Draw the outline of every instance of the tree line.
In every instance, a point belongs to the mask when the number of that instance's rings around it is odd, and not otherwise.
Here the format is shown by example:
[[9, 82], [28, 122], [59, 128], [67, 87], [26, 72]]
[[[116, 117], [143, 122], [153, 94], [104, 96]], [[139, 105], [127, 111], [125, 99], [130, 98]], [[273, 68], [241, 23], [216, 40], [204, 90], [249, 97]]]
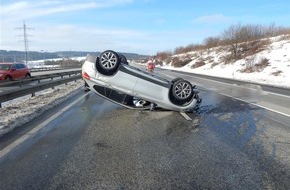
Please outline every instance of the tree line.
[[184, 47], [177, 47], [173, 52], [169, 51], [165, 51], [157, 52], [156, 59], [161, 60], [166, 60], [173, 55], [178, 54], [189, 53], [187, 52], [202, 50], [220, 46], [230, 46], [231, 54], [233, 59], [239, 59], [239, 51], [238, 53], [239, 44], [244, 42], [253, 41], [265, 38], [273, 37], [282, 35], [286, 35], [290, 34], [290, 28], [288, 27], [277, 26], [274, 24], [272, 24], [265, 26], [257, 24], [249, 24], [243, 25], [240, 23], [237, 24], [234, 24], [230, 26], [223, 31], [222, 31], [220, 35], [216, 36], [210, 37], [205, 38], [201, 44], [190, 44]]

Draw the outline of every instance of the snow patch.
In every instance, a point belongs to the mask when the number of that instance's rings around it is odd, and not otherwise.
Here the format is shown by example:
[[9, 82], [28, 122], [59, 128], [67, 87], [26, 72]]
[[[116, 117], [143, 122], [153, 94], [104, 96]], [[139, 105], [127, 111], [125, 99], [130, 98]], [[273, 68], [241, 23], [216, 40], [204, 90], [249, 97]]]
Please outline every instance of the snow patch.
[[11, 131], [16, 128], [24, 124], [45, 112], [47, 110], [51, 108], [64, 101], [76, 93], [79, 88], [84, 84], [83, 80], [78, 80], [75, 82], [71, 82], [66, 85], [65, 84], [53, 87], [55, 89], [49, 89], [38, 92], [36, 94], [33, 98], [29, 95], [9, 101], [2, 103], [2, 108], [0, 108], [0, 136]]
[[[182, 61], [186, 57], [191, 56], [192, 61], [186, 65], [180, 68], [174, 67], [170, 63], [167, 65], [163, 64], [162, 68], [170, 69], [199, 74], [232, 79], [245, 81], [276, 86], [279, 87], [290, 88], [290, 42], [289, 37], [287, 38], [282, 36], [280, 37], [270, 38], [270, 44], [264, 48], [264, 50], [240, 60], [230, 63], [225, 62], [224, 58], [230, 54], [229, 50], [225, 47], [220, 47], [212, 48], [208, 50], [203, 50], [191, 52], [184, 54], [175, 55], [172, 57], [178, 57]], [[269, 65], [259, 71], [249, 73], [241, 72], [248, 64], [257, 64], [264, 59], [268, 59]], [[201, 62], [201, 60], [205, 63], [200, 66], [193, 68], [192, 66]]]

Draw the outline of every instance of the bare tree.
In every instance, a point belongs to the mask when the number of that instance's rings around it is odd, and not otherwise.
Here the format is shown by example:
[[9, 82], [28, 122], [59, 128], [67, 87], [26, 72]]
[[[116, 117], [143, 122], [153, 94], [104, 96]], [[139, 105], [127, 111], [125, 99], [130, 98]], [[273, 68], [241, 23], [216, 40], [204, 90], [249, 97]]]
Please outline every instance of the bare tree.
[[231, 52], [235, 59], [237, 58], [237, 54], [238, 44], [242, 42], [244, 40], [241, 37], [240, 30], [241, 32], [241, 27], [242, 27], [240, 23], [239, 24], [233, 25], [230, 26], [230, 27], [223, 31], [222, 36], [223, 40], [226, 45], [230, 45], [231, 47]]
[[156, 57], [155, 55], [156, 59], [161, 60], [165, 60], [169, 58], [171, 58], [169, 57], [173, 54], [169, 51], [165, 51], [161, 52], [157, 52]]
[[209, 37], [205, 39], [204, 38], [203, 44], [204, 42], [205, 47], [208, 49], [219, 46], [220, 45], [220, 41], [221, 41], [219, 37]]
[[[231, 50], [231, 54], [230, 59], [239, 59], [242, 55], [242, 50], [239, 46], [241, 43], [246, 42], [257, 40], [264, 38], [272, 37], [285, 34], [290, 34], [290, 27], [278, 27], [274, 24], [270, 24], [269, 26], [256, 25], [252, 24], [242, 25], [239, 22], [238, 24], [234, 24], [230, 26], [226, 29], [217, 37], [209, 37], [203, 40], [203, 44], [192, 44], [182, 47], [177, 47], [173, 53], [173, 54], [180, 54], [198, 50], [207, 49], [223, 45], [229, 45]], [[165, 60], [165, 57], [169, 57], [172, 53], [168, 52], [160, 52], [156, 55]]]
[[234, 59], [238, 59], [239, 58], [239, 54], [238, 50], [239, 46], [240, 43], [259, 39], [263, 37], [264, 35], [264, 29], [262, 26], [258, 25], [252, 25], [250, 24], [246, 25], [242, 25], [239, 23], [235, 25], [232, 25], [222, 33], [222, 38], [224, 43], [231, 46], [231, 49], [232, 55]]

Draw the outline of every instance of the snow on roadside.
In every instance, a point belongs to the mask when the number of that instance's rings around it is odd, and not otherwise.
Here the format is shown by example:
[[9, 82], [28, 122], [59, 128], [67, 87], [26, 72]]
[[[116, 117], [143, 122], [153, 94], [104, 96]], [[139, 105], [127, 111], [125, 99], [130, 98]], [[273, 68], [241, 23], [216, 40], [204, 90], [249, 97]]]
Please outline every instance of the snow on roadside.
[[2, 108], [0, 108], [0, 136], [11, 131], [16, 128], [30, 121], [34, 118], [40, 115], [49, 109], [64, 101], [76, 93], [78, 89], [80, 89], [83, 85], [83, 80], [78, 80], [75, 82], [71, 82], [66, 85], [65, 84], [54, 87], [54, 89], [49, 89], [36, 93], [36, 96], [32, 97], [29, 95], [19, 98], [6, 102], [2, 103]]
[[[197, 59], [196, 57], [188, 64], [182, 67], [178, 68], [174, 67], [170, 64], [161, 66], [164, 68], [194, 73], [198, 74], [207, 75], [226, 78], [257, 83], [270, 85], [287, 88], [290, 88], [290, 53], [289, 55], [290, 47], [290, 39], [288, 38], [284, 39], [280, 37], [272, 37], [271, 40], [271, 44], [264, 50], [256, 54], [249, 56], [244, 59], [239, 60], [229, 64], [225, 64], [222, 60], [222, 57], [225, 57], [229, 52], [228, 50], [220, 51], [219, 48], [212, 48], [209, 52], [208, 50], [192, 52], [187, 54], [199, 54], [201, 58]], [[249, 62], [257, 63], [263, 59], [267, 59], [270, 65], [260, 71], [257, 71], [250, 73], [241, 72], [241, 70], [245, 68]], [[192, 68], [192, 65], [196, 64], [200, 59], [204, 61], [205, 65], [196, 68]], [[181, 58], [186, 56], [186, 54], [174, 55]]]

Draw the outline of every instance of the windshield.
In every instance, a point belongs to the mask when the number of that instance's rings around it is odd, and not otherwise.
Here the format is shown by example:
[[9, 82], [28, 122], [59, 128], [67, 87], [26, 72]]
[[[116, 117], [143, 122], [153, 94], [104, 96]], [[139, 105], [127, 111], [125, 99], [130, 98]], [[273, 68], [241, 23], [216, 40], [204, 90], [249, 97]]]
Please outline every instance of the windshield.
[[10, 69], [11, 65], [7, 64], [0, 64], [0, 70], [6, 70], [6, 71]]

